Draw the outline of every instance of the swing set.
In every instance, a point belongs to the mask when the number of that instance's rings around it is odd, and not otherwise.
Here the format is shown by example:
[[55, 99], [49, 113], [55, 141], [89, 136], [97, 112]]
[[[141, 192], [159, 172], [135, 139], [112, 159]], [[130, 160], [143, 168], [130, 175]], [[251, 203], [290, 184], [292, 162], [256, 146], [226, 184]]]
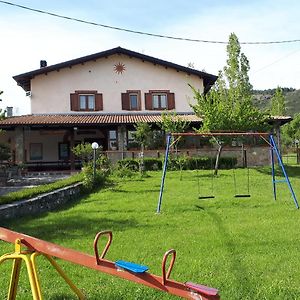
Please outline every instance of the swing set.
[[[264, 133], [256, 132], [220, 132], [216, 133], [172, 133], [167, 135], [166, 143], [165, 158], [163, 166], [163, 170], [158, 201], [156, 213], [160, 213], [161, 209], [164, 187], [168, 164], [168, 159], [171, 147], [174, 143], [171, 138], [178, 139], [182, 137], [199, 137], [212, 138], [216, 139], [216, 137], [223, 138], [227, 138], [229, 137], [234, 138], [257, 137], [263, 140], [270, 148], [270, 152], [272, 175], [272, 181], [274, 200], [277, 200], [277, 192], [276, 188], [278, 183], [286, 183], [293, 199], [296, 208], [299, 209], [298, 202], [290, 181], [274, 138], [272, 134], [263, 132]], [[250, 173], [246, 159], [245, 150], [242, 146], [243, 167], [247, 169], [246, 193], [239, 193], [238, 190], [236, 175], [234, 164], [232, 162], [233, 178], [235, 194], [234, 197], [239, 198], [244, 198], [251, 197], [250, 190]], [[211, 193], [207, 195], [200, 195], [200, 181], [198, 171], [198, 167], [196, 167], [197, 171], [198, 185], [198, 195], [199, 199], [210, 199], [215, 198], [214, 193], [214, 173], [211, 174]], [[275, 157], [282, 172], [284, 179], [276, 179], [275, 170]]]

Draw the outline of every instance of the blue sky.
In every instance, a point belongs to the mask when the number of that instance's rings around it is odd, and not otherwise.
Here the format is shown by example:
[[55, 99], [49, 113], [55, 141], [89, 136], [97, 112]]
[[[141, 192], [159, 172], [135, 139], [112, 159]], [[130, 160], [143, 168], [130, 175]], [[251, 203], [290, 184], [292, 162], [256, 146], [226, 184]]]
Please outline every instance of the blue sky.
[[[300, 1], [288, 0], [235, 1], [197, 0], [148, 1], [144, 0], [117, 0], [113, 1], [79, 0], [69, 1], [65, 0], [37, 1], [13, 0], [14, 3], [103, 24], [141, 31], [197, 39], [227, 41], [230, 33], [235, 32], [241, 42], [248, 41], [267, 41], [300, 39]], [[39, 68], [40, 59], [46, 59], [49, 65], [119, 46], [186, 66], [191, 61], [196, 68], [216, 75], [226, 63], [226, 45], [175, 41], [126, 33], [60, 19], [32, 12], [0, 3], [0, 29], [1, 45], [0, 68], [0, 90], [4, 90], [2, 107], [13, 106], [17, 114], [29, 113], [29, 99], [24, 96], [24, 91], [16, 85], [11, 76]], [[295, 43], [266, 45], [242, 45], [242, 50], [250, 61], [250, 80], [255, 89], [274, 88], [278, 86], [300, 88], [300, 42]]]

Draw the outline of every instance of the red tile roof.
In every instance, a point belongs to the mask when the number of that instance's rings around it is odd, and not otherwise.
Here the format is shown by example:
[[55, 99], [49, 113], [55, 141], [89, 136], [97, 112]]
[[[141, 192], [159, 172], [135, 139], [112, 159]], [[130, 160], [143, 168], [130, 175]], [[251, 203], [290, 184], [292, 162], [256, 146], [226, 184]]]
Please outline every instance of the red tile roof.
[[[134, 124], [138, 122], [156, 123], [162, 120], [161, 114], [154, 114], [143, 114], [58, 114], [28, 115], [11, 117], [4, 120], [0, 121], [0, 128], [2, 128], [20, 125], [64, 125], [68, 126], [79, 125], [100, 125], [107, 124], [105, 125], [114, 124]], [[203, 120], [192, 114], [178, 114], [179, 117], [187, 121], [192, 122], [200, 122]]]

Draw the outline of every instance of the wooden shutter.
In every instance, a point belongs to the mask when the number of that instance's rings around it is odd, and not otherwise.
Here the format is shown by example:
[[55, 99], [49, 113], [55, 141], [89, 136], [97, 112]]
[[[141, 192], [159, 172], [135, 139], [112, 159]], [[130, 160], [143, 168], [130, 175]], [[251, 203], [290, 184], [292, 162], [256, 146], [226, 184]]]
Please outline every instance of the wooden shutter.
[[74, 93], [71, 93], [70, 96], [70, 101], [71, 111], [78, 111], [79, 109], [79, 103], [78, 94]]
[[136, 110], [141, 110], [141, 92], [139, 89], [138, 94], [138, 109]]
[[130, 110], [130, 104], [129, 93], [122, 93], [121, 96], [122, 106], [122, 110]]
[[95, 93], [95, 111], [98, 111], [103, 110], [103, 97], [101, 93], [97, 93], [96, 95]]
[[168, 110], [175, 109], [175, 94], [173, 93], [168, 93], [167, 96], [168, 106]]
[[150, 110], [154, 109], [152, 107], [152, 94], [150, 93], [145, 93], [145, 110]]

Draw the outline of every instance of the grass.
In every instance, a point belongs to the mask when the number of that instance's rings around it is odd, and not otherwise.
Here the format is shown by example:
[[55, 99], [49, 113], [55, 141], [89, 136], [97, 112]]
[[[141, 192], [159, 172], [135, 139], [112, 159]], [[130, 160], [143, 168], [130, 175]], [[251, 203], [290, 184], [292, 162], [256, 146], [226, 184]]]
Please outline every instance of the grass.
[[51, 192], [51, 191], [65, 187], [76, 183], [82, 181], [82, 174], [75, 174], [70, 177], [51, 183], [37, 186], [35, 187], [29, 188], [25, 188], [15, 192], [13, 192], [3, 195], [0, 196], [0, 204], [5, 204], [24, 199], [28, 199], [34, 197], [43, 193]]
[[[113, 261], [121, 259], [147, 265], [154, 274], [161, 274], [161, 260], [164, 252], [171, 248], [177, 249], [177, 257], [171, 278], [182, 282], [191, 281], [219, 288], [222, 299], [300, 299], [300, 240], [299, 225], [300, 211], [296, 210], [286, 185], [278, 184], [278, 202], [273, 200], [270, 169], [250, 169], [251, 198], [234, 198], [233, 171], [220, 171], [219, 177], [214, 180], [214, 188], [215, 200], [198, 200], [198, 177], [200, 192], [211, 193], [209, 188], [211, 183], [210, 172], [184, 171], [180, 182], [180, 171], [168, 172], [166, 182], [161, 214], [155, 214], [160, 184], [161, 172], [149, 172], [150, 177], [143, 179], [121, 179], [116, 184], [89, 195], [77, 202], [58, 211], [45, 214], [35, 218], [29, 217], [1, 224], [6, 227], [84, 252], [93, 254], [92, 245], [95, 234], [102, 230], [112, 230], [114, 237], [107, 258]], [[177, 299], [176, 297], [107, 275], [59, 260], [59, 263], [78, 287], [82, 289], [89, 299]], [[55, 273], [44, 259], [39, 258], [38, 263], [42, 285], [42, 291], [45, 299], [76, 299], [65, 284]], [[0, 266], [0, 299], [5, 299], [9, 281], [11, 264], [6, 262]], [[18, 295], [20, 299], [32, 299], [28, 282], [23, 269]], [[300, 195], [299, 168], [294, 166], [288, 169], [296, 194]], [[247, 176], [245, 170], [236, 170], [238, 193], [244, 193]], [[0, 242], [0, 253], [4, 254], [13, 250], [13, 245]]]

